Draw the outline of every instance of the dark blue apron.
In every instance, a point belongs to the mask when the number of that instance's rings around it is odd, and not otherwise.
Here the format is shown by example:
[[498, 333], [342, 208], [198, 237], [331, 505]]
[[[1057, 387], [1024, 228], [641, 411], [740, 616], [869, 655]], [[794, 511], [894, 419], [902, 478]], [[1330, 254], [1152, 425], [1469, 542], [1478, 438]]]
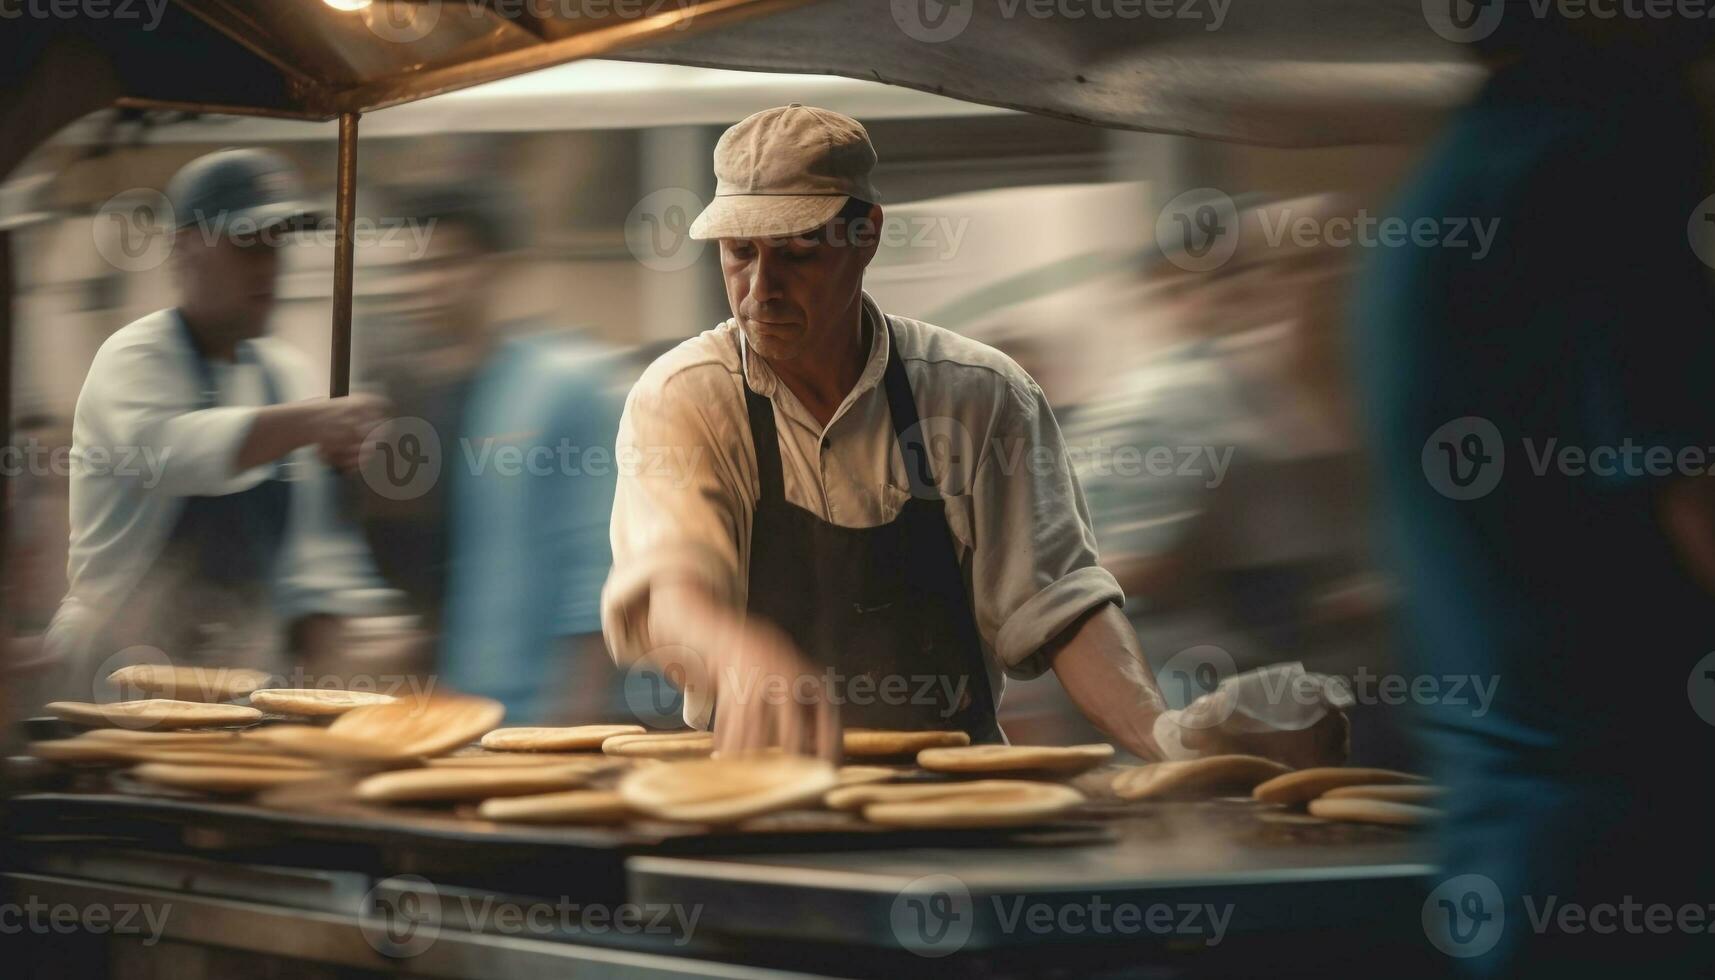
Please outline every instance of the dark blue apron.
[[[140, 643], [159, 648], [169, 656], [191, 658], [209, 628], [221, 626], [242, 627], [267, 606], [269, 590], [289, 517], [291, 489], [276, 461], [267, 478], [247, 490], [221, 495], [184, 497], [182, 510], [164, 545], [140, 583], [139, 591], [157, 598], [116, 616], [109, 633], [118, 648]], [[198, 383], [197, 411], [216, 407], [218, 392], [211, 367], [181, 316], [176, 315], [184, 342], [192, 352]], [[283, 401], [275, 381], [248, 341], [237, 347], [237, 360], [256, 364], [263, 377], [266, 405]]]
[[748, 611], [780, 626], [817, 667], [832, 669], [843, 726], [909, 730], [953, 729], [966, 731], [977, 742], [1003, 742], [979, 636], [939, 490], [934, 482], [914, 400], [890, 333], [890, 352], [883, 383], [913, 495], [893, 522], [872, 528], [849, 528], [830, 523], [786, 501], [772, 402], [745, 385], [745, 397], [761, 486], [750, 541]]

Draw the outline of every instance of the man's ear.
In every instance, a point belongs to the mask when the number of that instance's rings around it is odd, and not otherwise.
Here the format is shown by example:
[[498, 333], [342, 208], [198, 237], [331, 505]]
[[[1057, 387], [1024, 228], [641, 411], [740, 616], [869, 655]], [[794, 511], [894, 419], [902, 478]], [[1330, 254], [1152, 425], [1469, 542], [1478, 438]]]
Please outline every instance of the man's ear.
[[862, 264], [866, 269], [877, 252], [884, 219], [882, 208], [877, 204], [872, 204], [866, 217], [861, 219], [865, 226], [860, 236], [854, 228], [854, 238], [862, 250]]

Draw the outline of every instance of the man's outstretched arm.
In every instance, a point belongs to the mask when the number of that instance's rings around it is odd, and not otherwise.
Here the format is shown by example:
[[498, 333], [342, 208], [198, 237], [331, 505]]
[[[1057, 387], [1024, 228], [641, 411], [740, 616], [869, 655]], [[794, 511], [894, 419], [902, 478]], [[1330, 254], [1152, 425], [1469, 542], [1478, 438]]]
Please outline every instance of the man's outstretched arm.
[[1118, 605], [1104, 602], [1067, 627], [1045, 650], [1049, 663], [1071, 700], [1092, 723], [1125, 749], [1151, 762], [1162, 757], [1152, 735], [1155, 722], [1166, 706], [1144, 657], [1135, 632]]

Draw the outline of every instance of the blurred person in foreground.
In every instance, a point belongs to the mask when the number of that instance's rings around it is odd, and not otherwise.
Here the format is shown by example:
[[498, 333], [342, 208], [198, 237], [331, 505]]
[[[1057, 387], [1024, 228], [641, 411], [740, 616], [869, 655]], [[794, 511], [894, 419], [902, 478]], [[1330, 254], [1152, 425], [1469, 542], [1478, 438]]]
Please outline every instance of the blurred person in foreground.
[[[1210, 269], [1184, 252], [1169, 251], [1149, 271], [1149, 298], [1173, 329], [1174, 341], [1152, 353], [1144, 365], [1111, 378], [1085, 403], [1061, 415], [1095, 522], [1103, 562], [1127, 592], [1127, 610], [1171, 704], [1181, 708], [1238, 672], [1296, 661], [1317, 672], [1347, 677], [1387, 673], [1384, 587], [1371, 565], [1363, 463], [1354, 430], [1340, 329], [1348, 250], [1292, 237], [1292, 228], [1350, 216], [1340, 195], [1322, 194], [1235, 207], [1233, 255]], [[1350, 710], [1354, 762], [1407, 768], [1412, 759], [1390, 705], [1361, 704]], [[1336, 742], [1346, 734], [1332, 726], [1323, 733]]]
[[[753, 114], [723, 133], [714, 153], [717, 195], [691, 227], [692, 238], [718, 241], [732, 319], [687, 341], [652, 364], [630, 394], [620, 432], [620, 451], [665, 452], [662, 468], [622, 474], [612, 520], [615, 566], [603, 596], [603, 625], [614, 656], [628, 666], [651, 653], [677, 658], [686, 686], [686, 722], [711, 728], [722, 752], [781, 747], [838, 756], [840, 722], [868, 728], [964, 730], [975, 742], [1005, 741], [996, 718], [1003, 672], [1029, 678], [1051, 668], [1078, 708], [1122, 748], [1147, 758], [1159, 755], [1152, 731], [1164, 705], [1119, 605], [1124, 594], [1097, 561], [1087, 512], [1052, 412], [1036, 383], [1004, 354], [944, 329], [882, 311], [861, 286], [884, 221], [870, 177], [877, 155], [858, 121], [823, 109], [794, 104]], [[1289, 754], [1304, 738], [1286, 731], [1258, 750]], [[951, 454], [930, 451], [948, 440], [961, 445]]]
[[1508, 7], [1500, 29], [1480, 46], [1490, 77], [1437, 141], [1394, 209], [1406, 221], [1493, 220], [1499, 231], [1487, 256], [1442, 244], [1373, 249], [1354, 317], [1406, 613], [1405, 652], [1414, 675], [1473, 675], [1497, 681], [1494, 706], [1481, 715], [1458, 703], [1429, 704], [1425, 730], [1438, 778], [1449, 786], [1440, 890], [1425, 905], [1425, 929], [1460, 965], [1486, 977], [1707, 976], [1715, 969], [1715, 937], [1707, 933], [1715, 883], [1711, 836], [1715, 730], [1693, 708], [1712, 682], [1695, 668], [1715, 647], [1715, 487], [1706, 456], [1715, 444], [1715, 300], [1687, 231], [1711, 187], [1707, 113], [1692, 96], [1687, 71], [1710, 37], [1706, 26], [1677, 21], [1533, 20]]
[[282, 646], [307, 657], [337, 646], [342, 617], [377, 612], [379, 583], [360, 540], [339, 517], [332, 470], [356, 467], [365, 435], [383, 414], [385, 404], [371, 397], [319, 398], [312, 372], [298, 353], [264, 333], [274, 305], [282, 251], [308, 212], [290, 164], [270, 151], [230, 150], [199, 158], [181, 169], [166, 189], [177, 221], [171, 259], [177, 303], [116, 331], [97, 350], [76, 405], [72, 435], [69, 588], [45, 634], [44, 653], [59, 661], [61, 696], [84, 700], [99, 690], [98, 666], [120, 667], [119, 650], [151, 662], [283, 669]]
[[379, 346], [374, 376], [402, 416], [423, 419], [440, 442], [441, 476], [431, 485], [410, 484], [401, 492], [368, 494], [366, 525], [385, 575], [405, 589], [436, 635], [441, 675], [457, 690], [494, 697], [506, 704], [509, 723], [627, 720], [600, 633], [599, 594], [611, 563], [607, 535], [617, 464], [612, 454], [626, 374], [619, 354], [582, 330], [501, 319], [501, 300], [516, 285], [523, 224], [504, 191], [490, 186], [429, 184], [395, 189], [387, 195], [393, 216], [419, 223], [428, 235], [425, 254], [378, 274], [381, 288], [365, 306]]

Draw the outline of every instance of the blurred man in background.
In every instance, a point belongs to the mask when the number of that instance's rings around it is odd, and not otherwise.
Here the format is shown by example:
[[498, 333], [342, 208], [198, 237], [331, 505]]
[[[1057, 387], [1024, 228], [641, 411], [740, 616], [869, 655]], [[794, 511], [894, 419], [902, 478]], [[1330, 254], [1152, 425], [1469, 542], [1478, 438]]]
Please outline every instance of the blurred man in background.
[[[1248, 203], [1236, 213], [1237, 241], [1232, 257], [1212, 269], [1169, 253], [1151, 267], [1152, 301], [1172, 323], [1178, 342], [1155, 353], [1144, 366], [1111, 379], [1088, 403], [1060, 415], [1071, 445], [1081, 447], [1080, 470], [1105, 565], [1127, 591], [1127, 610], [1171, 704], [1182, 706], [1237, 672], [1292, 660], [1332, 676], [1389, 671], [1381, 580], [1371, 568], [1362, 458], [1355, 435], [1341, 347], [1339, 301], [1347, 279], [1346, 251], [1277, 233], [1301, 221], [1327, 222], [1347, 209], [1336, 194]], [[1359, 704], [1350, 712], [1358, 763], [1409, 767], [1411, 754], [1399, 734], [1401, 720]]]
[[617, 680], [600, 637], [599, 597], [610, 563], [607, 529], [618, 465], [612, 454], [627, 374], [618, 356], [583, 331], [503, 320], [502, 306], [523, 244], [522, 221], [499, 189], [462, 184], [395, 188], [387, 197], [390, 210], [427, 230], [428, 252], [380, 274], [381, 287], [368, 305], [375, 381], [396, 403], [398, 415], [426, 421], [441, 445], [442, 477], [407, 494], [368, 495], [366, 524], [385, 574], [407, 592], [434, 635], [441, 673], [452, 687], [502, 700], [510, 722], [625, 720]]
[[[1710, 773], [1715, 772], [1715, 733], [1686, 700], [1715, 641], [1715, 485], [1703, 457], [1715, 443], [1715, 404], [1708, 387], [1715, 360], [1715, 301], [1695, 248], [1712, 169], [1704, 110], [1692, 96], [1686, 71], [1710, 34], [1704, 26], [1671, 21], [1534, 20], [1509, 13], [1483, 48], [1493, 75], [1440, 139], [1394, 210], [1407, 221], [1493, 220], [1499, 229], [1491, 253], [1420, 245], [1375, 250], [1356, 312], [1379, 460], [1407, 602], [1407, 656], [1414, 675], [1474, 675], [1496, 681], [1494, 706], [1484, 714], [1451, 700], [1427, 705], [1427, 735], [1440, 779], [1450, 786], [1442, 888], [1426, 907], [1425, 926], [1446, 945], [1485, 940], [1458, 961], [1487, 976], [1614, 976], [1643, 967], [1650, 977], [1708, 976], [1715, 957], [1705, 915], [1715, 890]], [[1673, 909], [1671, 926], [1641, 925], [1641, 907]], [[1542, 909], [1579, 909], [1574, 925]], [[1694, 905], [1698, 926], [1688, 929], [1678, 911]], [[1629, 907], [1628, 922], [1593, 912]]]
[[167, 187], [176, 222], [172, 261], [178, 303], [114, 332], [95, 355], [77, 403], [72, 434], [69, 589], [44, 637], [44, 653], [60, 661], [63, 696], [88, 699], [103, 660], [132, 647], [176, 662], [281, 669], [281, 625], [301, 654], [337, 644], [340, 616], [364, 613], [377, 581], [360, 541], [338, 519], [329, 466], [342, 471], [356, 466], [365, 434], [382, 416], [385, 404], [373, 397], [323, 398], [297, 352], [264, 335], [275, 301], [282, 246], [307, 212], [291, 165], [271, 152], [233, 149], [186, 164]]

